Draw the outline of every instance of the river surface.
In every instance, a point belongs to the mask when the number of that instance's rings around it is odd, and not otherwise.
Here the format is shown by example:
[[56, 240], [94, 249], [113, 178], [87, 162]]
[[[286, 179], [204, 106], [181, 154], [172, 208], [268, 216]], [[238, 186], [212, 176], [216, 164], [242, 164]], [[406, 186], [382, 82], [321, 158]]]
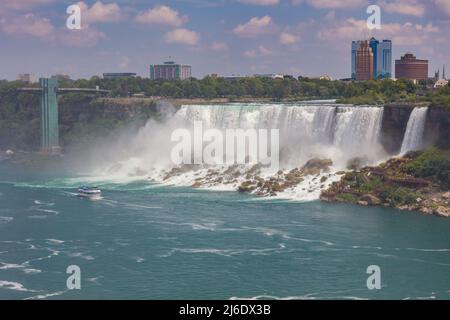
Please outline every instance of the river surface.
[[[450, 220], [382, 208], [370, 208], [318, 202], [268, 201], [233, 192], [217, 192], [148, 184], [147, 180], [118, 184], [105, 182], [101, 183], [104, 199], [96, 202], [78, 199], [74, 193], [83, 180], [7, 169], [0, 165], [0, 299], [236, 299], [240, 298], [303, 299], [450, 299]], [[381, 268], [382, 290], [368, 290], [366, 269], [374, 264]], [[66, 268], [72, 264], [81, 268], [81, 290], [68, 290]]]

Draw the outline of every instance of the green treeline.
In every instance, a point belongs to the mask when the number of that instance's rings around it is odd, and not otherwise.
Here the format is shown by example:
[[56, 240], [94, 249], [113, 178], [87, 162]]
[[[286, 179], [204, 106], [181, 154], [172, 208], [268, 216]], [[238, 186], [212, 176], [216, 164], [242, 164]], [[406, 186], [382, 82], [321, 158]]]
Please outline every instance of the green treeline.
[[62, 82], [60, 86], [75, 87], [88, 87], [93, 88], [97, 86], [103, 89], [111, 90], [113, 97], [123, 97], [138, 93], [143, 93], [148, 97], [195, 98], [211, 99], [218, 98], [226, 98], [232, 101], [244, 98], [266, 98], [276, 100], [334, 99], [339, 99], [343, 102], [358, 104], [380, 104], [392, 102], [419, 102], [423, 101], [434, 102], [438, 104], [450, 104], [450, 89], [437, 92], [429, 89], [432, 83], [424, 81], [417, 85], [407, 80], [381, 80], [361, 82], [353, 82], [333, 81], [303, 78], [298, 79], [291, 77], [283, 79], [277, 79], [253, 77], [234, 79], [228, 79], [208, 76], [200, 80], [192, 78], [184, 81], [154, 81], [140, 77], [134, 78], [104, 79], [94, 77], [89, 80], [82, 80]]
[[[231, 79], [208, 76], [200, 80], [193, 78], [181, 81], [153, 81], [146, 78], [130, 78], [102, 79], [96, 76], [90, 79], [70, 80], [60, 81], [60, 87], [91, 88], [98, 86], [102, 89], [111, 90], [111, 97], [126, 97], [138, 93], [142, 93], [149, 97], [194, 98], [212, 99], [217, 98], [227, 98], [231, 100], [243, 98], [262, 98], [278, 100], [300, 100], [317, 98], [322, 99], [340, 99], [344, 101], [366, 104], [380, 104], [390, 102], [409, 102], [426, 101], [440, 103], [447, 103], [449, 94], [448, 87], [437, 92], [429, 89], [432, 83], [428, 82], [422, 82], [416, 86], [412, 81], [402, 80], [382, 80], [359, 82], [353, 82], [333, 81], [303, 78], [298, 79], [291, 77], [283, 79], [277, 79], [254, 77]], [[0, 82], [0, 89], [6, 86], [23, 85], [17, 82]]]

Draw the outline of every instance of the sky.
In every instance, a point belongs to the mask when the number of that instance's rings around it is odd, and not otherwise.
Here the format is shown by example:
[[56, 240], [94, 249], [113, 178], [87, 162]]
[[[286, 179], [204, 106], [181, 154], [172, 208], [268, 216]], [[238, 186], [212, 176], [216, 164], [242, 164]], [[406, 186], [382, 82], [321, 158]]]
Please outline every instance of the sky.
[[[0, 0], [0, 79], [15, 80], [20, 73], [33, 73], [39, 76], [49, 76], [57, 73], [70, 75], [73, 79], [86, 78], [106, 72], [135, 72], [142, 77], [149, 77], [149, 65], [171, 60], [192, 66], [193, 77], [201, 78], [207, 74], [232, 75], [249, 75], [267, 73], [279, 73], [314, 77], [328, 75], [336, 79], [350, 77], [351, 61], [351, 41], [373, 37], [393, 40], [393, 58], [397, 59], [406, 52], [413, 52], [419, 59], [430, 59], [430, 76], [445, 63], [450, 75], [450, 0], [202, 0], [168, 0], [164, 1], [142, 0], [89, 1], [45, 0]], [[76, 3], [81, 9], [81, 30], [71, 30], [66, 27], [67, 8]], [[381, 30], [369, 30], [366, 23], [368, 6], [376, 4], [381, 8]]]

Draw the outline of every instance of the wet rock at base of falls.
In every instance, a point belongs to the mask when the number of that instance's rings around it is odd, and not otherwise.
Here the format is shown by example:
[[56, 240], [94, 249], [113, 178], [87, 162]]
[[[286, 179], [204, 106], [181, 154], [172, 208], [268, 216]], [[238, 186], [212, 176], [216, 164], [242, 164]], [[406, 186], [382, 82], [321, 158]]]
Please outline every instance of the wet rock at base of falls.
[[173, 177], [192, 171], [196, 171], [201, 169], [199, 165], [191, 164], [186, 164], [181, 166], [173, 168], [167, 173], [163, 179], [163, 181], [165, 181]]
[[321, 159], [316, 158], [309, 160], [301, 169], [302, 174], [305, 176], [311, 175], [318, 176], [322, 171], [324, 172], [328, 172], [330, 171], [330, 167], [333, 165], [333, 161], [330, 159]]
[[369, 161], [368, 158], [364, 157], [355, 157], [347, 161], [347, 169], [352, 170], [358, 170], [362, 168], [367, 165]]
[[244, 193], [250, 193], [256, 190], [257, 186], [254, 181], [245, 181], [238, 187], [238, 191]]
[[[296, 186], [303, 182], [306, 176], [315, 176], [314, 181], [318, 178], [322, 172], [329, 172], [333, 163], [331, 159], [321, 159], [315, 158], [310, 160], [301, 168], [295, 168], [287, 172], [280, 170], [274, 175], [265, 179], [253, 173], [261, 171], [259, 167], [254, 167], [247, 172], [246, 177], [246, 181], [241, 184], [237, 189], [241, 192], [254, 193], [257, 195], [266, 197], [275, 196], [279, 193], [283, 192]], [[328, 177], [321, 177], [320, 183], [325, 183], [328, 179]], [[310, 188], [309, 192], [314, 192], [314, 190]]]

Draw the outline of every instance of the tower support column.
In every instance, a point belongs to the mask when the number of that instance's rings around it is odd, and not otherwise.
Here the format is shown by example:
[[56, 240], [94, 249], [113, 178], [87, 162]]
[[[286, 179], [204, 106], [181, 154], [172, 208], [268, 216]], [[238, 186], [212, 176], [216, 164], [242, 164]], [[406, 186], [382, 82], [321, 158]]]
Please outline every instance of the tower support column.
[[58, 83], [57, 79], [41, 78], [39, 79], [42, 90], [41, 97], [41, 151], [45, 153], [60, 153], [59, 138], [59, 129], [58, 114], [57, 95]]

